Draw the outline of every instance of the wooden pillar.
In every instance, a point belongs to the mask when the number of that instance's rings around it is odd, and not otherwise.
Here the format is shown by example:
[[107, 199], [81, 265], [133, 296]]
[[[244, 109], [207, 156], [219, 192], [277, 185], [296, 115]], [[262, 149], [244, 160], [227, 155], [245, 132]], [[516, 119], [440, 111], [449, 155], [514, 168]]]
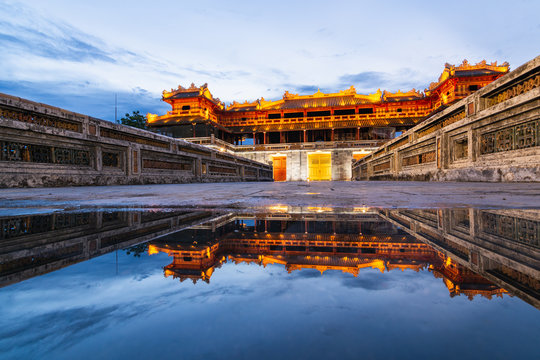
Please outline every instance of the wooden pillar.
[[267, 143], [266, 132], [263, 132], [263, 144], [266, 144]]
[[253, 145], [256, 145], [256, 132], [253, 132]]
[[280, 143], [285, 143], [284, 138], [284, 132], [282, 131], [280, 131]]
[[303, 130], [303, 141], [304, 143], [307, 142], [307, 130]]
[[331, 132], [331, 141], [334, 141], [334, 130], [332, 127]]
[[195, 137], [196, 136], [195, 133], [195, 125], [196, 124], [192, 123], [192, 136]]
[[356, 132], [356, 140], [360, 140], [360, 129], [361, 128], [357, 127]]

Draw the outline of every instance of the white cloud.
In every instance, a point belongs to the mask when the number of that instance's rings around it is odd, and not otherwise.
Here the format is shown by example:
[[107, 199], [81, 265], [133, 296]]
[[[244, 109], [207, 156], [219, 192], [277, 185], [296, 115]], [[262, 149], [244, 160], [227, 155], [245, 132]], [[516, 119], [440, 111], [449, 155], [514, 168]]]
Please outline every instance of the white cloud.
[[[455, 2], [449, 6], [435, 3], [391, 1], [382, 3], [347, 1], [328, 2], [314, 1], [309, 3], [294, 1], [265, 3], [240, 1], [228, 2], [178, 2], [162, 3], [158, 6], [141, 1], [133, 1], [128, 4], [101, 0], [85, 3], [63, 0], [8, 2], [0, 7], [4, 21], [0, 24], [0, 43], [9, 50], [3, 56], [0, 80], [38, 82], [47, 81], [65, 81], [83, 83], [94, 90], [127, 91], [141, 87], [157, 98], [163, 90], [183, 85], [208, 83], [215, 96], [227, 101], [248, 99], [280, 97], [287, 87], [315, 86], [325, 89], [344, 88], [345, 75], [367, 73], [384, 73], [387, 80], [378, 85], [374, 83], [350, 83], [366, 93], [381, 88], [408, 90], [405, 86], [421, 89], [437, 78], [445, 62], [457, 63], [466, 57], [473, 62], [481, 59], [508, 61], [515, 67], [537, 55], [529, 40], [540, 36], [534, 9], [540, 10], [538, 2], [516, 1], [509, 8], [503, 1]], [[505, 27], [490, 19], [499, 18], [503, 10], [505, 14]]]

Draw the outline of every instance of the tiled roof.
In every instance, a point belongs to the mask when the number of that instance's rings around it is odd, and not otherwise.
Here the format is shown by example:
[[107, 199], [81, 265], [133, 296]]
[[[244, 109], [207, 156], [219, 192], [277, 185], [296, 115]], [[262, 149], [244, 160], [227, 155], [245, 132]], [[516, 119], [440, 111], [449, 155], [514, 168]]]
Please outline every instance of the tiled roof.
[[319, 91], [312, 95], [304, 95], [292, 94], [286, 91], [282, 99], [274, 101], [267, 101], [262, 98], [251, 103], [246, 102], [242, 103], [234, 102], [226, 108], [226, 111], [245, 112], [245, 111], [264, 110], [300, 109], [313, 108], [329, 107], [346, 106], [351, 106], [378, 103], [382, 101], [382, 92], [379, 90], [373, 94], [367, 95], [357, 94], [355, 89], [353, 87], [334, 93], [325, 94]]
[[198, 91], [188, 92], [178, 92], [167, 98], [169, 99], [188, 98], [199, 96], [199, 91], [197, 90]]
[[293, 109], [314, 108], [325, 107], [346, 106], [350, 106], [368, 104], [373, 103], [366, 99], [356, 97], [352, 95], [347, 96], [324, 97], [301, 99], [289, 99], [284, 100], [281, 104], [277, 104], [273, 106], [266, 107], [262, 108], [266, 110], [283, 109]]
[[492, 75], [499, 74], [502, 72], [489, 69], [476, 69], [474, 70], [456, 70], [455, 72], [455, 76], [462, 77], [468, 77], [479, 76]]

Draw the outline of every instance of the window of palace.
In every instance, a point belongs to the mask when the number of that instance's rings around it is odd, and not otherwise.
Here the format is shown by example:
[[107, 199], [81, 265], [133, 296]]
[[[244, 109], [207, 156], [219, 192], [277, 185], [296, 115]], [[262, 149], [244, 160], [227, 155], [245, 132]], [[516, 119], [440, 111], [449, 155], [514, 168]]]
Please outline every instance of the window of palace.
[[358, 114], [373, 114], [373, 108], [359, 108], [358, 110]]
[[468, 139], [466, 138], [461, 138], [463, 139], [456, 140], [454, 143], [454, 158], [455, 160], [459, 159], [463, 159], [468, 157]]
[[334, 110], [334, 115], [354, 115], [355, 113], [355, 109], [337, 109], [339, 110]]
[[284, 116], [286, 118], [293, 118], [302, 117], [304, 116], [303, 112], [294, 112], [290, 113], [285, 113]]
[[190, 110], [190, 105], [184, 105], [183, 107], [182, 105], [182, 110]]
[[279, 119], [281, 118], [281, 114], [279, 113], [274, 113], [272, 114], [268, 114], [268, 119]]
[[308, 117], [314, 117], [327, 116], [331, 116], [331, 112], [329, 111], [308, 111], [307, 114]]

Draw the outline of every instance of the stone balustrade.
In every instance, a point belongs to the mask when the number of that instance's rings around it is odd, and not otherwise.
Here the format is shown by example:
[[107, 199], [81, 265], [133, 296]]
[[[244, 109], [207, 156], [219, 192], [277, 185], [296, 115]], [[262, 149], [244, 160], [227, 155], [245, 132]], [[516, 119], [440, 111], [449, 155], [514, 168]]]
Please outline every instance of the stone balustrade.
[[433, 180], [456, 181], [540, 181], [540, 56], [539, 56], [462, 100], [443, 110], [353, 164], [353, 180]]
[[3, 245], [0, 254], [0, 288], [26, 279], [53, 271], [120, 249], [124, 249], [141, 243], [141, 250], [146, 250], [145, 242], [158, 237], [173, 233], [210, 220], [217, 216], [210, 211], [177, 209], [165, 212], [135, 211], [74, 212], [43, 214], [32, 216], [26, 215], [10, 217], [0, 217], [0, 241]]
[[454, 262], [460, 264], [521, 298], [540, 309], [540, 241], [538, 235], [540, 231], [539, 210], [491, 210], [459, 208], [460, 209], [418, 209], [380, 210], [381, 217], [399, 227], [406, 232], [444, 254]]
[[208, 137], [200, 137], [184, 138], [184, 140], [197, 144], [206, 145], [210, 145], [217, 148], [221, 148], [236, 153], [259, 151], [277, 151], [300, 150], [307, 150], [338, 149], [342, 148], [353, 149], [367, 149], [376, 148], [386, 142], [388, 140], [355, 140], [333, 141], [309, 142], [285, 143], [246, 145], [235, 145], [216, 138], [213, 136]]
[[24, 187], [83, 185], [142, 184], [200, 182], [241, 181], [272, 181], [272, 166], [213, 149], [139, 129], [114, 123], [4, 94], [0, 94], [0, 187]]

